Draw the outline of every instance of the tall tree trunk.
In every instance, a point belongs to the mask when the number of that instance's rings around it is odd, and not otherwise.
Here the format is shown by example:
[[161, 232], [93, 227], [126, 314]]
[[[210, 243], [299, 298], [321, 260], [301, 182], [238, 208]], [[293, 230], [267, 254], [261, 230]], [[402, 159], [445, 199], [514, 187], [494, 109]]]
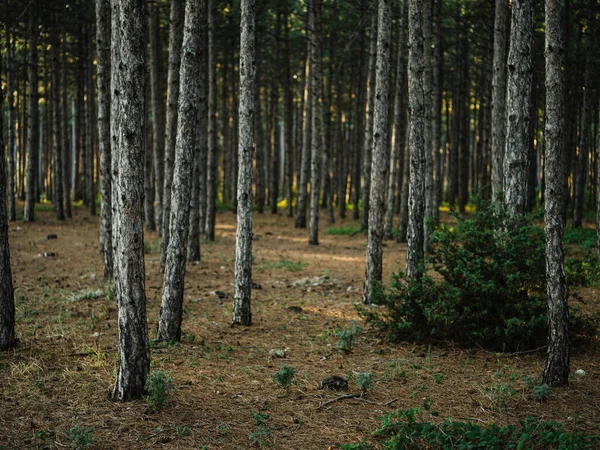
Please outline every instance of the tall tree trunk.
[[432, 217], [435, 223], [439, 223], [439, 206], [441, 195], [441, 188], [443, 183], [442, 168], [442, 150], [441, 146], [442, 128], [442, 105], [444, 54], [442, 47], [443, 40], [441, 36], [443, 32], [441, 24], [441, 20], [444, 4], [443, 0], [435, 0], [435, 16], [433, 20], [434, 38], [434, 45], [433, 55], [434, 59], [432, 68], [433, 72], [432, 77], [432, 128], [433, 166], [435, 183], [433, 187], [432, 200]]
[[459, 211], [464, 215], [469, 198], [469, 172], [470, 150], [469, 142], [470, 120], [470, 111], [469, 68], [470, 64], [469, 57], [468, 33], [466, 31], [460, 42], [461, 72], [459, 76], [459, 100], [457, 120], [457, 134], [456, 138], [458, 159], [457, 163], [458, 179], [458, 203]]
[[321, 18], [322, 0], [311, 0], [312, 16], [311, 51], [311, 80], [312, 86], [311, 95], [312, 99], [311, 164], [310, 216], [309, 237], [309, 245], [319, 245], [318, 234], [318, 225], [320, 182], [320, 162], [322, 158], [323, 144], [322, 132], [323, 116], [322, 104], [321, 100], [323, 83], [322, 78], [321, 32]]
[[38, 155], [41, 150], [39, 146], [39, 120], [38, 97], [38, 55], [37, 46], [38, 38], [37, 17], [36, 8], [30, 8], [29, 13], [28, 25], [29, 41], [29, 49], [27, 58], [28, 76], [29, 103], [27, 110], [28, 114], [27, 121], [27, 175], [26, 198], [24, 214], [24, 220], [28, 222], [34, 221], [34, 212], [36, 196], [36, 185], [38, 162]]
[[201, 52], [206, 50], [201, 48], [201, 25], [205, 4], [204, 0], [186, 0], [185, 9], [185, 20], [181, 52], [181, 68], [177, 116], [178, 117], [171, 203], [171, 217], [169, 221], [169, 241], [167, 249], [162, 299], [158, 324], [157, 340], [169, 342], [179, 341], [181, 337], [181, 329], [186, 262], [187, 242], [189, 230], [190, 202], [194, 161], [195, 143], [197, 132], [200, 94], [200, 84], [198, 74], [200, 70]]
[[255, 0], [242, 0], [241, 11], [240, 64], [239, 139], [238, 160], [240, 165], [238, 174], [237, 193], [238, 210], [237, 215], [236, 248], [234, 298], [233, 316], [232, 321], [234, 325], [251, 325], [252, 321], [251, 306], [252, 268], [252, 162], [254, 150], [253, 117], [255, 93]]
[[146, 231], [156, 231], [157, 228], [155, 218], [154, 198], [153, 171], [153, 162], [152, 153], [153, 141], [152, 130], [149, 129], [151, 124], [147, 124], [148, 128], [147, 133], [147, 141], [145, 151], [144, 166], [144, 206]]
[[506, 121], [506, 93], [507, 73], [506, 69], [507, 55], [507, 42], [509, 6], [507, 0], [495, 0], [494, 38], [493, 71], [492, 86], [492, 173], [492, 199], [495, 201], [498, 195], [503, 189], [503, 165], [505, 145]]
[[564, 222], [562, 215], [563, 187], [562, 177], [563, 171], [561, 153], [563, 149], [562, 119], [563, 107], [562, 49], [560, 0], [545, 0], [546, 22], [545, 44], [546, 66], [546, 101], [545, 146], [546, 150], [545, 165], [545, 190], [546, 274], [548, 302], [548, 354], [543, 375], [543, 382], [551, 386], [568, 386], [569, 365], [568, 296], [565, 278], [563, 242]]
[[207, 192], [206, 197], [207, 201], [205, 230], [206, 240], [211, 241], [215, 240], [216, 203], [217, 189], [217, 142], [216, 101], [217, 90], [216, 75], [216, 47], [215, 0], [208, 0], [208, 118], [208, 146], [207, 169]]
[[285, 152], [284, 181], [284, 193], [286, 200], [286, 213], [287, 217], [293, 217], [293, 194], [294, 162], [293, 128], [294, 93], [293, 92], [291, 70], [290, 41], [289, 31], [290, 29], [290, 19], [289, 6], [288, 2], [284, 2], [284, 56], [285, 60], [284, 79], [284, 135]]
[[533, 19], [534, 7], [533, 0], [513, 0], [510, 45], [508, 59], [507, 110], [507, 120], [506, 141], [504, 159], [504, 181], [505, 203], [511, 213], [525, 214], [527, 205], [527, 186], [529, 166], [530, 132], [531, 127], [532, 75]]
[[364, 231], [368, 228], [369, 216], [369, 208], [371, 181], [372, 151], [373, 141], [373, 117], [375, 89], [375, 72], [377, 33], [377, 16], [373, 11], [369, 30], [370, 35], [369, 56], [367, 80], [366, 107], [366, 127], [364, 143], [363, 160], [363, 190], [362, 194], [363, 206], [363, 213], [361, 217], [361, 227]]
[[280, 59], [280, 40], [282, 16], [278, 5], [276, 13], [275, 35], [274, 36], [275, 41], [274, 62], [274, 72], [272, 77], [271, 90], [271, 145], [272, 149], [271, 164], [271, 183], [269, 192], [270, 198], [271, 214], [277, 214], [277, 203], [279, 191], [280, 179], [280, 152], [281, 146], [279, 120], [279, 88], [281, 76], [281, 71], [279, 67], [281, 63]]
[[314, 0], [309, 0], [307, 6], [309, 19], [306, 32], [308, 44], [305, 68], [305, 80], [303, 96], [302, 129], [302, 143], [300, 169], [300, 181], [298, 189], [297, 210], [295, 224], [295, 228], [306, 228], [306, 224], [308, 189], [308, 183], [311, 157], [312, 127], [312, 90], [314, 90], [314, 86], [312, 86], [312, 58], [311, 54], [312, 50], [311, 25], [312, 8], [311, 3]]
[[117, 212], [113, 217], [116, 233], [112, 236], [118, 236], [115, 258], [115, 291], [118, 307], [119, 338], [118, 342], [119, 358], [117, 377], [112, 396], [113, 401], [121, 402], [142, 397], [150, 365], [150, 360], [146, 311], [145, 276], [144, 262], [143, 165], [146, 132], [145, 121], [146, 35], [146, 2], [142, 0], [122, 0], [112, 3], [111, 116], [117, 111], [111, 122], [111, 134], [113, 138], [116, 160], [112, 167], [119, 171], [116, 181], [116, 193], [113, 197]]
[[[8, 229], [8, 218], [6, 206], [6, 161], [3, 126], [3, 115], [0, 113], [0, 350], [8, 350], [16, 344], [15, 327], [15, 313], [14, 294], [10, 261], [10, 257]], [[4, 94], [0, 85], [0, 111], [4, 111], [3, 105]]]
[[52, 58], [52, 93], [53, 115], [52, 133], [53, 149], [54, 192], [53, 201], [56, 216], [59, 221], [65, 221], [63, 194], [63, 190], [62, 155], [63, 151], [62, 146], [62, 127], [60, 78], [61, 78], [59, 57], [60, 37], [58, 12], [54, 12], [54, 27], [52, 39], [51, 60]]
[[423, 21], [424, 55], [424, 59], [425, 63], [423, 75], [424, 105], [424, 130], [425, 164], [425, 195], [424, 244], [424, 250], [428, 251], [430, 246], [429, 239], [430, 235], [433, 231], [433, 226], [430, 224], [434, 217], [434, 197], [435, 189], [433, 163], [432, 128], [432, 106], [433, 102], [432, 81], [432, 53], [431, 49], [432, 43], [432, 0], [425, 0]]
[[[596, 128], [596, 145], [597, 151], [595, 155], [596, 159], [596, 224], [597, 239], [596, 248], [596, 256], [600, 259], [600, 124], [598, 124]], [[546, 147], [546, 151], [548, 151], [547, 146]], [[599, 109], [600, 111], [600, 104]]]
[[91, 26], [88, 26], [86, 30], [87, 53], [86, 60], [87, 69], [85, 83], [86, 81], [86, 131], [87, 141], [86, 145], [87, 153], [87, 163], [89, 175], [87, 179], [86, 187], [89, 204], [89, 212], [91, 216], [96, 216], [96, 190], [94, 165], [95, 159], [95, 147], [94, 130], [97, 128], [95, 116], [95, 93], [93, 75], [94, 66], [93, 62], [94, 58], [92, 45]]
[[112, 201], [112, 175], [111, 171], [112, 159], [110, 136], [110, 127], [111, 119], [110, 115], [111, 101], [110, 89], [111, 83], [111, 55], [110, 51], [111, 33], [111, 10], [110, 0], [96, 0], [96, 26], [97, 60], [98, 110], [98, 125], [99, 147], [101, 162], [101, 200], [100, 233], [101, 249], [103, 253], [104, 267], [104, 278], [112, 278], [114, 270], [112, 240], [112, 212], [113, 208]]
[[15, 88], [14, 57], [14, 36], [12, 36], [7, 22], [5, 26], [7, 46], [7, 65], [6, 86], [8, 97], [8, 130], [7, 134], [8, 140], [7, 144], [8, 160], [8, 172], [7, 170], [8, 182], [7, 217], [9, 221], [16, 221], [15, 188], [15, 175], [16, 135], [16, 117], [14, 92]]
[[65, 35], [63, 39], [63, 46], [62, 61], [61, 60], [63, 82], [62, 83], [62, 124], [63, 130], [62, 134], [63, 142], [62, 146], [63, 152], [63, 190], [65, 205], [65, 214], [67, 218], [72, 218], [71, 197], [71, 164], [72, 158], [71, 153], [71, 148], [69, 145], [69, 114], [68, 91], [68, 71], [66, 49], [67, 40]]
[[267, 148], [263, 145], [265, 141], [261, 110], [261, 99], [260, 95], [261, 87], [262, 86], [258, 85], [255, 94], [255, 118], [256, 138], [255, 140], [257, 144], [256, 153], [256, 196], [257, 212], [261, 215], [264, 211], [266, 193], [265, 172], [264, 155], [267, 150]]
[[425, 163], [424, 130], [425, 110], [423, 76], [425, 66], [424, 55], [424, 36], [423, 25], [425, 4], [425, 0], [409, 0], [409, 49], [408, 72], [409, 100], [410, 109], [409, 124], [410, 183], [409, 190], [409, 216], [408, 239], [406, 274], [409, 279], [420, 279], [423, 272], [423, 263], [424, 253], [423, 249], [424, 237], [424, 230], [423, 226], [425, 206]]
[[388, 147], [388, 131], [389, 127], [388, 118], [389, 106], [388, 102], [389, 94], [391, 30], [391, 0], [378, 0], [378, 25], [374, 111], [373, 145], [372, 180], [370, 195], [366, 276], [363, 294], [363, 303], [368, 304], [376, 302], [381, 294], [382, 268], [383, 251], [382, 247], [383, 237], [383, 227], [384, 197], [389, 165]]
[[161, 247], [160, 268], [164, 271], [170, 237], [171, 201], [176, 139], [178, 116], [178, 101], [180, 85], [180, 73], [181, 51], [183, 35], [184, 7], [184, 0], [172, 0], [170, 14], [169, 55], [167, 94], [167, 107], [166, 130], [164, 156], [163, 215], [161, 229], [162, 238]]
[[159, 32], [160, 27], [159, 12], [157, 4], [149, 4], [149, 30], [150, 64], [151, 102], [152, 126], [152, 137], [154, 173], [154, 191], [156, 222], [159, 234], [162, 237], [163, 213], [163, 201], [165, 152], [165, 104], [163, 98], [163, 93], [160, 68], [161, 52]]

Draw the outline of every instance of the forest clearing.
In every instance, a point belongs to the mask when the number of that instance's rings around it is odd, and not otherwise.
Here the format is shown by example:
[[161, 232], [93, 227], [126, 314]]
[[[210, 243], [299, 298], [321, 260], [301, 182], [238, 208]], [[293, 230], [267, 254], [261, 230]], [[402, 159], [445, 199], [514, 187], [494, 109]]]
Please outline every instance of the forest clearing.
[[[115, 376], [117, 326], [115, 299], [109, 296], [111, 288], [102, 277], [102, 258], [97, 245], [98, 220], [76, 206], [71, 222], [58, 222], [51, 212], [38, 212], [38, 222], [11, 224], [10, 234], [16, 292], [18, 346], [0, 359], [2, 413], [0, 439], [3, 448], [63, 448], [72, 446], [74, 428], [86, 429], [93, 438], [89, 448], [207, 448], [216, 449], [264, 447], [295, 449], [335, 448], [370, 437], [383, 413], [431, 404], [439, 422], [448, 417], [483, 424], [514, 424], [528, 416], [564, 422], [569, 429], [594, 433], [600, 418], [600, 352], [596, 341], [573, 349], [571, 368], [585, 370], [585, 376], [572, 375], [569, 388], [553, 389], [549, 399], [535, 400], [530, 383], [537, 384], [544, 365], [545, 351], [515, 355], [456, 346], [450, 343], [386, 342], [359, 318], [354, 306], [361, 303], [366, 236], [351, 219], [323, 229], [321, 245], [307, 248], [303, 230], [294, 229], [289, 218], [267, 214], [255, 216], [254, 281], [262, 287], [253, 291], [254, 324], [250, 327], [231, 327], [235, 233], [235, 215], [228, 212], [218, 213], [216, 242], [202, 243], [202, 262], [187, 267], [182, 341], [172, 345], [154, 343], [151, 347], [151, 369], [171, 373], [174, 384], [161, 411], [154, 411], [145, 400], [116, 404], [109, 399]], [[161, 288], [156, 233], [146, 234], [146, 279], [150, 338], [155, 339]], [[351, 378], [348, 393], [319, 388], [320, 381], [334, 375], [350, 378], [355, 372], [371, 372], [374, 377], [374, 387], [360, 399], [345, 399], [320, 407], [324, 402], [361, 390]], [[385, 281], [404, 264], [406, 244], [389, 243], [384, 252]], [[339, 351], [337, 333], [355, 324], [364, 328], [349, 352]], [[296, 368], [296, 384], [287, 389], [280, 388], [272, 378], [282, 364]], [[598, 310], [597, 287], [577, 290], [590, 309]], [[258, 436], [254, 415], [267, 414], [266, 434]], [[285, 350], [284, 359], [271, 354], [276, 350]]]

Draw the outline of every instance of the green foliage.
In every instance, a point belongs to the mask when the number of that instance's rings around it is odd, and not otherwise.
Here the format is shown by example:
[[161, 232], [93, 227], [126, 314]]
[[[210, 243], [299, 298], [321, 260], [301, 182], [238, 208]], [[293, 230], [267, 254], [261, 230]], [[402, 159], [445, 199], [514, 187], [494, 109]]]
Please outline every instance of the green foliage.
[[350, 352], [355, 342], [358, 335], [362, 333], [363, 328], [355, 324], [354, 324], [348, 329], [343, 329], [336, 332], [336, 336], [339, 340], [336, 345], [337, 349], [345, 353]]
[[325, 234], [334, 235], [348, 235], [353, 236], [359, 233], [365, 233], [368, 231], [363, 229], [359, 226], [348, 226], [344, 227], [331, 227], [325, 231]]
[[[562, 423], [554, 421], [543, 421], [530, 417], [520, 421], [518, 426], [513, 425], [499, 426], [494, 424], [483, 426], [474, 423], [455, 421], [450, 418], [439, 424], [419, 420], [422, 414], [420, 407], [388, 413], [380, 419], [380, 427], [372, 434], [381, 440], [378, 447], [389, 450], [420, 449], [424, 448], [437, 449], [455, 449], [459, 450], [474, 449], [525, 449], [540, 450], [544, 449], [579, 450], [594, 448], [600, 441], [600, 435], [587, 435], [582, 432], [568, 432]], [[341, 447], [348, 450], [369, 448], [360, 443]]]
[[368, 372], [361, 372], [356, 375], [356, 382], [363, 393], [374, 390], [374, 377], [372, 373]]
[[160, 237], [155, 239], [144, 240], [144, 253], [147, 254], [152, 254], [160, 252], [161, 245], [161, 241]]
[[93, 429], [85, 426], [81, 424], [75, 426], [70, 429], [71, 447], [77, 449], [85, 449], [92, 443], [94, 439], [93, 434]]
[[157, 370], [153, 370], [148, 376], [145, 387], [146, 393], [146, 399], [149, 407], [155, 411], [160, 411], [165, 406], [168, 394], [172, 387], [172, 378], [170, 373]]
[[565, 228], [564, 232], [563, 241], [564, 245], [579, 245], [582, 251], [594, 249], [596, 245], [596, 241], [597, 237], [596, 230], [591, 228]]
[[[427, 263], [440, 277], [425, 276], [420, 280], [407, 280], [402, 273], [394, 276], [391, 291], [385, 298], [386, 310], [383, 314], [362, 310], [362, 315], [375, 325], [387, 331], [390, 339], [450, 339], [469, 345], [475, 344], [501, 351], [538, 348], [546, 343], [547, 333], [545, 266], [545, 237], [542, 229], [533, 225], [530, 218], [511, 214], [502, 207], [477, 199], [475, 216], [465, 218], [455, 215], [456, 227], [440, 227], [431, 235], [432, 254], [428, 256]], [[572, 313], [571, 327], [577, 332], [582, 329], [581, 316]]]
[[551, 396], [551, 388], [546, 384], [540, 384], [542, 385], [537, 385], [533, 387], [532, 395], [535, 400], [542, 401], [548, 400]]
[[261, 411], [252, 410], [252, 416], [254, 419], [255, 424], [257, 428], [253, 433], [249, 434], [249, 439], [253, 445], [256, 445], [260, 447], [265, 447], [269, 445], [272, 434], [270, 429], [267, 424], [267, 421], [271, 420], [271, 416]]
[[588, 252], [580, 258], [568, 257], [570, 258], [565, 258], [565, 272], [567, 283], [570, 287], [582, 286], [583, 287], [597, 286], [600, 282], [600, 260], [594, 255]]
[[304, 270], [305, 264], [300, 261], [294, 261], [283, 258], [278, 261], [272, 262], [263, 262], [255, 268], [259, 271], [277, 269], [284, 269], [291, 272], [298, 272]]
[[277, 385], [281, 388], [289, 388], [294, 382], [294, 378], [296, 373], [296, 369], [292, 366], [288, 366], [284, 364], [282, 364], [278, 372], [273, 375], [273, 379]]

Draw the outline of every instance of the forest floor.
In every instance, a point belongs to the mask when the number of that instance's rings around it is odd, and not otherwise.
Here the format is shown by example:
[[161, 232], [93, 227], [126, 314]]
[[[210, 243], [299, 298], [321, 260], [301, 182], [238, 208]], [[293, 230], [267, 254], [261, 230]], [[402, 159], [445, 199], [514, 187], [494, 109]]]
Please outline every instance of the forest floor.
[[[506, 355], [452, 346], [429, 346], [408, 342], [393, 344], [384, 341], [359, 318], [354, 305], [360, 303], [365, 266], [366, 233], [336, 235], [322, 216], [320, 246], [308, 246], [308, 231], [295, 229], [293, 220], [282, 215], [254, 214], [254, 282], [262, 287], [252, 291], [253, 327], [231, 327], [235, 237], [235, 214], [224, 212], [217, 216], [217, 241], [201, 244], [202, 262], [187, 266], [182, 342], [176, 346], [152, 345], [152, 368], [172, 373], [173, 388], [162, 411], [154, 412], [144, 400], [117, 405], [108, 399], [115, 378], [117, 310], [104, 277], [98, 243], [98, 221], [81, 208], [74, 209], [74, 218], [59, 224], [51, 211], [38, 211], [36, 223], [10, 223], [10, 241], [17, 310], [17, 331], [20, 342], [15, 350], [0, 355], [0, 448], [69, 448], [79, 438], [94, 437], [89, 448], [108, 449], [170, 448], [175, 449], [228, 449], [260, 446], [285, 449], [327, 449], [368, 438], [377, 426], [377, 418], [390, 411], [431, 404], [440, 417], [486, 424], [516, 423], [527, 415], [564, 422], [568, 429], [594, 432], [600, 420], [600, 348], [595, 341], [586, 348], [573, 349], [572, 370], [583, 369], [587, 375], [573, 378], [569, 388], [553, 390], [549, 401], [534, 401], [529, 379], [538, 384], [544, 362], [544, 353]], [[150, 337], [155, 338], [162, 283], [159, 267], [159, 241], [155, 233], [146, 233], [146, 283]], [[319, 388], [320, 381], [335, 374], [348, 378], [356, 372], [373, 372], [375, 387], [361, 399], [343, 399], [322, 405], [344, 394]], [[385, 281], [393, 271], [404, 268], [406, 245], [388, 241], [384, 250]], [[365, 329], [349, 353], [338, 352], [336, 331], [350, 328], [354, 321]], [[296, 384], [286, 390], [278, 387], [272, 378], [283, 363], [296, 369]], [[578, 291], [593, 310], [598, 305], [597, 287]], [[358, 230], [358, 223], [348, 220], [333, 227]], [[284, 350], [285, 359], [269, 354], [274, 349]], [[353, 376], [349, 392], [360, 392]]]

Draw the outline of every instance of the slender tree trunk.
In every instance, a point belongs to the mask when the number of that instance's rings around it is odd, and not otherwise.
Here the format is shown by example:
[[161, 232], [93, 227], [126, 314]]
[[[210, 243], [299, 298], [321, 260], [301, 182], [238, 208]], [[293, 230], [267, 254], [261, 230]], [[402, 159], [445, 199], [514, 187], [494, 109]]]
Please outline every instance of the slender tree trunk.
[[252, 325], [251, 305], [252, 265], [252, 162], [254, 150], [253, 121], [255, 90], [255, 0], [242, 0], [241, 10], [240, 64], [239, 139], [238, 160], [240, 164], [238, 173], [237, 194], [238, 209], [237, 215], [235, 275], [233, 316], [232, 321], [234, 325]]
[[311, 78], [312, 88], [311, 92], [312, 102], [311, 161], [311, 176], [310, 209], [309, 245], [319, 245], [318, 234], [318, 227], [320, 180], [320, 162], [322, 158], [323, 144], [322, 132], [323, 114], [321, 99], [323, 82], [322, 81], [321, 29], [321, 18], [322, 0], [312, 0], [311, 5], [313, 23], [311, 37]]
[[54, 195], [53, 200], [54, 207], [57, 219], [61, 222], [65, 220], [63, 197], [63, 190], [62, 155], [63, 151], [62, 146], [62, 128], [61, 105], [60, 73], [59, 50], [60, 45], [59, 18], [58, 13], [54, 12], [54, 25], [55, 29], [53, 30], [51, 56], [52, 64], [52, 92], [53, 114], [52, 134], [53, 148]]
[[493, 72], [492, 85], [492, 199], [495, 201], [498, 195], [503, 189], [503, 165], [505, 145], [506, 121], [506, 93], [507, 73], [506, 69], [507, 55], [507, 41], [509, 6], [507, 0], [495, 0], [494, 38]]
[[458, 158], [457, 164], [458, 178], [458, 203], [459, 211], [464, 215], [469, 198], [469, 171], [470, 149], [469, 143], [470, 119], [470, 92], [469, 87], [470, 83], [469, 76], [470, 72], [469, 67], [470, 64], [468, 55], [469, 49], [468, 35], [466, 31], [460, 42], [461, 72], [458, 85], [459, 87], [459, 100], [457, 120], [457, 150], [456, 154]]
[[[596, 147], [598, 150], [595, 155], [596, 159], [596, 210], [596, 227], [597, 235], [596, 254], [599, 259], [600, 257], [600, 154], [600, 123], [596, 130]], [[546, 144], [546, 152], [548, 151]], [[599, 111], [600, 109], [600, 103], [599, 105]]]
[[300, 170], [300, 181], [298, 190], [297, 209], [295, 224], [295, 228], [306, 228], [306, 224], [308, 189], [309, 170], [311, 157], [312, 127], [312, 91], [314, 88], [312, 85], [312, 40], [311, 35], [312, 31], [311, 24], [312, 9], [311, 2], [317, 0], [309, 0], [307, 4], [309, 20], [307, 26], [307, 38], [308, 44], [305, 68], [305, 76], [303, 109], [302, 120], [302, 144]]
[[276, 14], [277, 15], [275, 27], [275, 50], [273, 55], [275, 63], [271, 86], [271, 145], [272, 149], [271, 162], [271, 183], [269, 192], [270, 198], [271, 214], [277, 214], [277, 203], [279, 191], [280, 179], [280, 152], [281, 146], [279, 120], [279, 89], [281, 74], [279, 66], [281, 62], [280, 59], [280, 40], [282, 16], [281, 12], [277, 9]]
[[146, 231], [156, 231], [157, 228], [155, 218], [154, 198], [153, 171], [153, 160], [152, 155], [153, 139], [152, 130], [150, 130], [150, 124], [148, 124], [147, 137], [148, 135], [145, 151], [144, 166], [144, 206]]
[[507, 122], [506, 141], [504, 159], [504, 182], [505, 202], [511, 213], [525, 214], [527, 204], [527, 186], [529, 166], [530, 132], [531, 127], [532, 75], [533, 17], [534, 7], [533, 0], [513, 0], [510, 48], [508, 57]]
[[378, 0], [378, 27], [375, 88], [374, 97], [374, 121], [373, 136], [374, 142], [373, 149], [372, 182], [371, 186], [368, 231], [367, 260], [366, 276], [363, 295], [363, 303], [368, 304], [376, 302], [381, 294], [383, 247], [383, 221], [385, 188], [388, 175], [388, 130], [389, 94], [391, 31], [391, 0]]
[[38, 33], [36, 8], [30, 8], [28, 30], [29, 35], [28, 67], [28, 81], [29, 99], [27, 123], [27, 175], [26, 198], [24, 214], [24, 220], [28, 222], [35, 221], [34, 212], [36, 196], [36, 185], [38, 161], [38, 155], [41, 150], [39, 146], [39, 121], [38, 98], [38, 53], [37, 49]]
[[206, 50], [201, 48], [201, 25], [205, 4], [203, 0], [186, 0], [185, 9], [185, 20], [181, 52], [181, 67], [178, 106], [177, 114], [178, 118], [171, 204], [171, 214], [168, 246], [164, 274], [164, 280], [157, 339], [166, 342], [179, 341], [181, 337], [181, 328], [188, 233], [189, 233], [190, 200], [193, 173], [195, 144], [197, 133], [200, 93], [200, 84], [198, 74], [200, 70], [201, 52]]
[[264, 154], [267, 150], [263, 144], [265, 143], [263, 124], [262, 125], [261, 100], [260, 95], [261, 87], [258, 86], [255, 93], [255, 115], [256, 141], [258, 144], [256, 151], [256, 172], [257, 178], [256, 183], [257, 211], [260, 215], [264, 212], [265, 200], [266, 195], [265, 174]]
[[434, 48], [433, 53], [434, 59], [432, 68], [433, 72], [432, 77], [432, 136], [434, 181], [432, 197], [432, 217], [435, 223], [439, 223], [439, 206], [441, 195], [441, 187], [443, 182], [442, 169], [442, 153], [441, 148], [442, 126], [442, 106], [444, 54], [442, 47], [442, 40], [441, 36], [443, 32], [441, 24], [441, 20], [444, 4], [443, 0], [434, 0], [435, 4], [435, 16], [433, 20], [434, 38]]
[[113, 197], [116, 210], [114, 218], [118, 246], [115, 256], [115, 290], [118, 306], [119, 338], [118, 342], [119, 358], [117, 377], [112, 396], [113, 401], [121, 402], [142, 397], [150, 365], [150, 360], [146, 311], [145, 276], [144, 262], [143, 165], [146, 132], [145, 121], [146, 35], [146, 2], [142, 0], [122, 0], [112, 3], [111, 113], [119, 111], [110, 123], [116, 127], [111, 130], [117, 162], [113, 166], [119, 170], [116, 186], [117, 195]]
[[569, 365], [568, 296], [565, 278], [563, 242], [564, 222], [561, 209], [563, 199], [562, 164], [563, 139], [562, 128], [563, 98], [562, 58], [561, 17], [559, 0], [545, 0], [546, 22], [545, 44], [546, 66], [546, 75], [545, 168], [546, 189], [545, 196], [546, 272], [548, 303], [548, 354], [542, 380], [550, 386], [568, 386]]
[[432, 53], [431, 49], [432, 43], [432, 0], [425, 0], [423, 21], [424, 55], [424, 59], [425, 63], [423, 75], [424, 105], [424, 137], [423, 135], [425, 150], [425, 195], [424, 244], [424, 250], [428, 252], [430, 245], [429, 238], [434, 229], [431, 223], [434, 217], [434, 195], [435, 191], [433, 159], [432, 118], [433, 93], [432, 90]]
[[409, 279], [420, 279], [423, 272], [423, 263], [424, 253], [423, 249], [424, 237], [424, 230], [423, 226], [425, 206], [425, 163], [424, 130], [425, 110], [423, 76], [425, 66], [424, 55], [424, 36], [423, 25], [425, 4], [425, 0], [409, 0], [409, 45], [408, 78], [410, 111], [409, 124], [410, 183], [409, 188], [409, 216], [408, 239], [406, 274]]
[[216, 205], [217, 187], [217, 142], [216, 101], [217, 90], [216, 75], [216, 47], [215, 0], [208, 0], [208, 118], [208, 146], [207, 169], [207, 192], [206, 197], [207, 201], [205, 230], [206, 240], [211, 241], [215, 240]]
[[6, 79], [7, 83], [6, 87], [8, 96], [8, 130], [7, 134], [8, 140], [7, 144], [8, 160], [8, 172], [7, 170], [8, 182], [7, 215], [8, 221], [16, 221], [15, 188], [15, 164], [16, 142], [16, 117], [14, 92], [15, 88], [14, 59], [14, 36], [11, 36], [8, 24], [5, 24], [7, 47], [7, 70]]
[[295, 151], [293, 144], [293, 120], [294, 96], [292, 84], [290, 46], [290, 38], [289, 33], [290, 27], [289, 6], [288, 2], [284, 2], [284, 55], [285, 61], [284, 84], [284, 132], [285, 154], [285, 165], [284, 186], [286, 201], [286, 213], [287, 217], [293, 217], [293, 201], [294, 155]]
[[160, 26], [158, 6], [155, 4], [149, 4], [149, 29], [150, 63], [151, 101], [152, 123], [152, 134], [154, 174], [154, 191], [156, 223], [158, 228], [159, 235], [162, 236], [163, 214], [164, 165], [165, 163], [165, 105], [163, 99], [163, 92], [160, 71], [161, 50], [159, 32]]
[[110, 134], [110, 126], [111, 120], [110, 116], [111, 100], [110, 92], [111, 78], [111, 55], [110, 51], [111, 33], [111, 17], [110, 0], [96, 0], [96, 26], [97, 60], [98, 110], [98, 125], [99, 147], [101, 162], [101, 200], [100, 233], [101, 249], [103, 253], [105, 278], [111, 278], [114, 272], [112, 241], [112, 175], [111, 171], [112, 161]]
[[[0, 113], [0, 350], [7, 350], [13, 347], [17, 341], [15, 334], [15, 313], [14, 294], [10, 261], [10, 257], [8, 229], [8, 218], [6, 206], [6, 161], [3, 126], [3, 115]], [[0, 111], [4, 111], [3, 106], [4, 94], [0, 85]]]
[[173, 176], [178, 115], [178, 101], [180, 85], [180, 72], [181, 50], [183, 35], [184, 7], [184, 0], [171, 0], [169, 46], [169, 63], [168, 76], [166, 132], [164, 152], [164, 175], [162, 232], [160, 267], [164, 271], [170, 237], [169, 237], [171, 213], [171, 195]]
[[95, 98], [96, 98], [94, 85], [93, 74], [94, 66], [93, 62], [94, 58], [92, 46], [91, 24], [86, 30], [87, 55], [85, 60], [87, 68], [85, 81], [86, 83], [86, 131], [87, 141], [86, 145], [87, 153], [87, 163], [89, 174], [87, 180], [86, 189], [88, 193], [89, 209], [90, 216], [96, 216], [96, 191], [94, 163], [95, 161], [95, 147], [94, 130], [97, 128], [95, 116]]
[[71, 197], [71, 169], [70, 171], [72, 157], [71, 156], [71, 148], [69, 145], [69, 114], [68, 91], [68, 70], [66, 52], [66, 46], [67, 42], [66, 37], [63, 40], [63, 45], [62, 62], [61, 60], [63, 82], [62, 83], [62, 124], [63, 130], [62, 134], [63, 142], [62, 146], [63, 154], [62, 163], [63, 161], [63, 190], [65, 205], [65, 214], [67, 218], [72, 218]]
[[372, 150], [373, 144], [373, 133], [374, 113], [373, 115], [375, 96], [375, 70], [377, 34], [377, 15], [372, 13], [370, 29], [369, 61], [368, 63], [366, 111], [366, 127], [364, 143], [363, 160], [363, 189], [362, 193], [363, 207], [363, 213], [361, 217], [361, 227], [364, 231], [368, 228], [369, 216], [369, 207], [371, 183]]

